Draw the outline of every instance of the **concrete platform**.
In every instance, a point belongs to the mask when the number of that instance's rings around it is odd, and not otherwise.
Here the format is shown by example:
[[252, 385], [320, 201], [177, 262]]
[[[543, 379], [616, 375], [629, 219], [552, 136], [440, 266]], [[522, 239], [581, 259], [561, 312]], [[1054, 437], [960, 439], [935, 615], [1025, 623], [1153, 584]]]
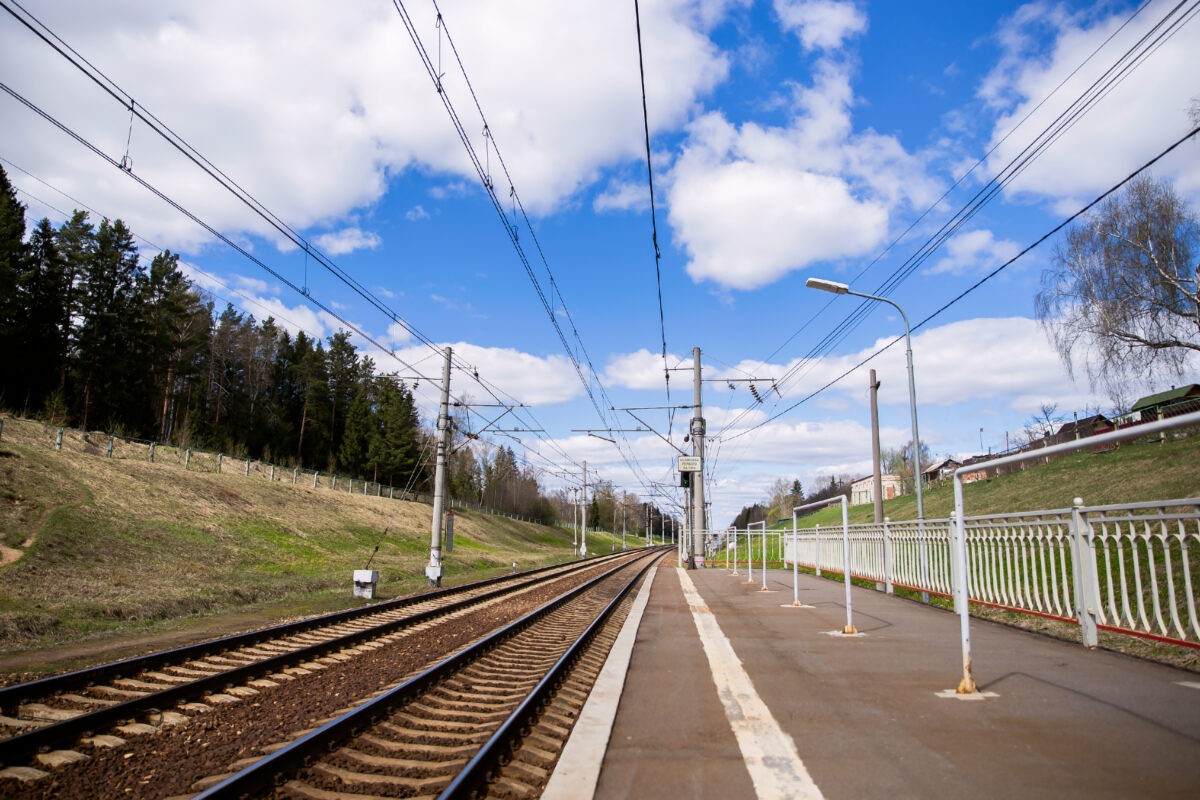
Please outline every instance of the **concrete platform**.
[[[668, 558], [656, 571], [639, 620], [630, 615], [626, 670], [618, 645], [610, 659], [615, 686], [589, 704], [577, 729], [591, 733], [569, 745], [545, 796], [552, 798], [874, 798], [984, 797], [1127, 798], [1200, 798], [1200, 675], [978, 621], [971, 624], [975, 677], [987, 699], [968, 701], [938, 695], [956, 687], [961, 671], [957, 618], [951, 613], [865, 589], [853, 589], [854, 622], [862, 636], [840, 635], [846, 618], [842, 583], [800, 575], [800, 599], [812, 608], [792, 608], [792, 574], [781, 570], [768, 571], [768, 592], [760, 591], [761, 572], [754, 585], [719, 568], [681, 572]], [[589, 715], [607, 713], [611, 721], [604, 747], [604, 722], [584, 722]]]

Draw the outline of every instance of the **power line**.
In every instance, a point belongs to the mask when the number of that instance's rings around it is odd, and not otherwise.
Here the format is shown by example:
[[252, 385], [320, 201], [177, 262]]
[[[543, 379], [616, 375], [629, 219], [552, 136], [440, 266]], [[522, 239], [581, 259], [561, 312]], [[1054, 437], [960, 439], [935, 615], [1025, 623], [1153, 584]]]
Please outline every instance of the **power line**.
[[[887, 297], [938, 249], [1027, 168], [1038, 157], [1129, 75], [1146, 58], [1172, 37], [1200, 11], [1200, 3], [1195, 0], [1181, 0], [1120, 56], [1083, 92], [992, 178], [871, 293]], [[928, 209], [851, 281], [861, 278], [955, 188], [1039, 109], [1147, 6], [1148, 2], [1140, 6], [1017, 124], [965, 173]], [[861, 299], [857, 306], [778, 379], [780, 387], [802, 375], [817, 357], [829, 352], [848, 336], [877, 305]], [[732, 428], [750, 412], [748, 407], [723, 427], [718, 436]], [[789, 338], [789, 342], [830, 306], [830, 300]], [[782, 345], [767, 358], [772, 357], [782, 349]], [[1178, 13], [1190, 1], [1191, 7]]]
[[639, 6], [638, 0], [634, 0], [634, 4], [638, 51], [638, 60], [645, 139], [646, 157], [653, 245], [656, 274], [657, 296], [660, 326], [662, 353], [667, 400], [667, 405], [671, 405], [670, 396], [670, 372], [667, 365], [667, 343], [665, 331], [665, 318], [663, 304], [661, 265], [661, 253], [658, 242], [657, 232], [650, 133], [648, 117], [646, 88]]
[[[443, 83], [440, 61], [435, 64], [402, 0], [393, 0], [393, 4], [468, 156], [530, 282], [600, 420], [606, 425], [613, 424], [604, 409], [613, 407], [558, 287], [552, 271], [497, 144], [444, 17], [435, 0], [432, 5], [437, 13], [436, 23], [439, 39], [439, 60], [441, 35], [445, 35], [483, 126], [488, 164], [483, 163]], [[587, 377], [579, 357], [570, 343], [520, 241], [516, 226], [511, 224], [490, 175], [490, 153], [493, 148], [509, 186], [515, 216], [518, 209], [545, 270], [552, 297], [556, 298], [570, 327], [572, 337], [582, 354], [587, 366]], [[640, 480], [646, 477], [627, 439], [622, 435], [617, 446], [622, 458]]]
[[[393, 322], [400, 325], [418, 341], [440, 355], [442, 351], [433, 340], [414, 327], [277, 216], [235, 181], [141, 105], [102, 72], [18, 3], [13, 2], [29, 19], [22, 18], [4, 0], [0, 0], [0, 6], [112, 97], [130, 110], [131, 123], [135, 116], [285, 237], [290, 240]], [[195, 216], [132, 172], [127, 152], [119, 163], [7, 87], [3, 87], [9, 94], [124, 172], [196, 223], [367, 341], [432, 384], [437, 382], [400, 358], [392, 347], [387, 347], [312, 296], [307, 286], [298, 287]], [[455, 354], [452, 360], [454, 367], [465, 374], [472, 375], [493, 398], [499, 400], [495, 386], [482, 382], [477, 371]], [[571, 456], [561, 451], [569, 462]], [[535, 422], [531, 428], [542, 427]]]
[[[918, 330], [1050, 238], [1173, 151], [1183, 143], [1200, 133], [1200, 126], [1197, 126], [1140, 167], [1055, 226], [1011, 258], [1004, 262], [929, 315], [911, 327], [913, 331]], [[752, 427], [733, 435], [722, 438], [727, 442], [740, 438], [762, 427], [796, 408], [842, 380], [904, 338], [898, 336], [886, 345], [876, 350], [836, 377], [790, 406]]]

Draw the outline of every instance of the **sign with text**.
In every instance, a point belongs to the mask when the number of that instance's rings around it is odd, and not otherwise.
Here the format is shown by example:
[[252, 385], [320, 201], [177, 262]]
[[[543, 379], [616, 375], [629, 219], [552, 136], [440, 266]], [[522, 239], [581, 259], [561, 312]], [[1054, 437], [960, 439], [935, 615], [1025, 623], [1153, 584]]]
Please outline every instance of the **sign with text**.
[[701, 458], [698, 456], [680, 456], [678, 460], [678, 468], [680, 472], [699, 472], [701, 469]]

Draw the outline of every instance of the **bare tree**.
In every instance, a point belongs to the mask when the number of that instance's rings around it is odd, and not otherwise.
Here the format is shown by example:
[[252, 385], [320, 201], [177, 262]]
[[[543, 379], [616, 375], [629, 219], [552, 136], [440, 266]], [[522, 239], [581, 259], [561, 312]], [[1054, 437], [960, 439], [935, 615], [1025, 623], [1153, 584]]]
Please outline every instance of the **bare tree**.
[[1200, 249], [1200, 221], [1166, 183], [1142, 176], [1130, 183], [1122, 193], [1109, 198], [1079, 226], [1071, 228], [1055, 250], [1052, 267], [1043, 272], [1042, 287], [1036, 298], [1036, 312], [1067, 368], [1073, 371], [1081, 361], [1091, 382], [1119, 392], [1123, 379], [1130, 375], [1151, 376], [1157, 373], [1182, 374], [1190, 355], [1200, 350], [1200, 296], [1197, 291]]

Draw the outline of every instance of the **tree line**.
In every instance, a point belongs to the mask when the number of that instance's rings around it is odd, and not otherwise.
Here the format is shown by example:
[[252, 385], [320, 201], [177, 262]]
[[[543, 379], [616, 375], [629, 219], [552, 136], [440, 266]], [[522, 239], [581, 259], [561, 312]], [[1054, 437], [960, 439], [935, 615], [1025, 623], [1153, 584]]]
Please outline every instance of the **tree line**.
[[[377, 481], [420, 492], [430, 491], [435, 453], [434, 432], [421, 426], [411, 386], [394, 374], [379, 374], [371, 358], [359, 353], [345, 330], [321, 340], [302, 331], [292, 334], [271, 318], [260, 321], [228, 305], [218, 313], [213, 298], [181, 271], [178, 255], [167, 250], [143, 260], [128, 227], [120, 219], [95, 222], [78, 210], [56, 227], [44, 217], [28, 231], [24, 208], [5, 172], [0, 168], [0, 407], [56, 424], [105, 431], [129, 438], [160, 441]], [[464, 425], [452, 420], [447, 492], [456, 499], [554, 523], [558, 516], [556, 504], [542, 494], [535, 471], [519, 464], [510, 447], [479, 455], [462, 441]]]

